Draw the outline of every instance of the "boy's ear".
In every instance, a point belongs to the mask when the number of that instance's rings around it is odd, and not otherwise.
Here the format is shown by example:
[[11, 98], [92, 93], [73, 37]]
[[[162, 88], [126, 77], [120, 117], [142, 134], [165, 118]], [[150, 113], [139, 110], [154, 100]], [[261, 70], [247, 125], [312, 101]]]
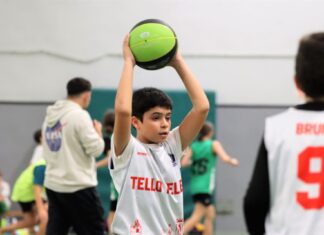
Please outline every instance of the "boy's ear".
[[294, 79], [295, 85], [298, 90], [301, 90], [300, 85], [298, 82], [297, 76], [295, 74]]
[[305, 94], [301, 88], [301, 87], [295, 74], [294, 80], [297, 91], [299, 97], [304, 98], [305, 96]]
[[132, 124], [135, 129], [138, 129], [140, 127], [139, 123], [140, 125], [140, 121], [137, 117], [133, 116], [132, 115], [131, 122]]
[[81, 98], [84, 105], [87, 106], [88, 105], [91, 98], [91, 92], [85, 92], [81, 94]]

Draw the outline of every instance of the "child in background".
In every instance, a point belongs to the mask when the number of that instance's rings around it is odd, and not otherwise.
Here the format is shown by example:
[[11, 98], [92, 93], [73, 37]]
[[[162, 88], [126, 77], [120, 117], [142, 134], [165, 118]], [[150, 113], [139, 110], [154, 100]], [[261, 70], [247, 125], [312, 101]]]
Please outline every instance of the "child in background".
[[[105, 144], [104, 152], [105, 156], [104, 158], [96, 163], [96, 167], [98, 168], [103, 167], [107, 167], [108, 166], [108, 162], [110, 158], [111, 138], [112, 133], [113, 133], [115, 118], [115, 114], [113, 110], [107, 110], [104, 116], [103, 122], [104, 136], [103, 136]], [[112, 179], [110, 182], [110, 207], [106, 223], [107, 223], [108, 231], [111, 231], [111, 226], [114, 216], [117, 204], [118, 194], [115, 188]]]
[[244, 212], [248, 233], [252, 235], [272, 235], [276, 234], [295, 235], [323, 235], [324, 221], [324, 144], [324, 31], [305, 36], [300, 40], [295, 67], [295, 82], [297, 90], [304, 94], [305, 103], [289, 108], [285, 112], [266, 118], [264, 134], [259, 149], [251, 180], [244, 199]]
[[45, 174], [45, 160], [41, 160], [28, 166], [20, 175], [15, 183], [12, 194], [12, 201], [19, 203], [23, 212], [23, 218], [17, 222], [4, 227], [0, 229], [0, 234], [7, 232], [12, 232], [18, 229], [23, 228], [29, 228], [34, 226], [37, 224], [39, 225], [39, 229], [36, 235], [45, 235], [45, 232], [48, 219], [47, 209], [47, 205], [45, 201], [44, 189], [43, 185]]
[[204, 235], [212, 235], [214, 230], [213, 225], [216, 214], [215, 209], [212, 203], [212, 199], [215, 183], [215, 173], [217, 156], [226, 163], [237, 167], [239, 163], [237, 159], [233, 158], [227, 154], [219, 141], [212, 139], [214, 134], [213, 126], [210, 122], [206, 122], [201, 129], [197, 138], [185, 152], [182, 162], [182, 166], [191, 166], [191, 172], [190, 185], [192, 197], [195, 204], [193, 214], [185, 221], [184, 228], [184, 234], [188, 234], [204, 217]]
[[91, 101], [92, 89], [92, 85], [90, 81], [81, 77], [74, 77], [67, 82], [66, 87], [66, 98], [62, 100], [58, 100], [47, 108], [42, 130], [44, 141], [43, 145], [44, 149], [43, 156], [46, 161], [46, 175], [44, 183], [49, 204], [49, 218], [46, 235], [67, 235], [71, 226], [78, 235], [103, 235], [105, 228], [103, 215], [104, 211], [96, 189], [97, 183], [96, 158], [102, 155], [104, 148], [104, 142], [102, 136], [102, 124], [96, 120], [92, 120], [87, 109]]
[[41, 129], [39, 129], [35, 131], [33, 136], [36, 143], [37, 144], [34, 150], [33, 155], [31, 159], [30, 164], [34, 163], [42, 159], [43, 159], [43, 151], [42, 140], [42, 136]]
[[103, 123], [103, 128], [104, 130], [103, 137], [105, 145], [104, 146], [104, 153], [105, 157], [101, 160], [95, 163], [97, 168], [103, 167], [107, 167], [108, 165], [108, 161], [110, 153], [111, 145], [111, 136], [113, 132], [114, 125], [115, 119], [115, 115], [113, 110], [107, 110], [104, 116]]

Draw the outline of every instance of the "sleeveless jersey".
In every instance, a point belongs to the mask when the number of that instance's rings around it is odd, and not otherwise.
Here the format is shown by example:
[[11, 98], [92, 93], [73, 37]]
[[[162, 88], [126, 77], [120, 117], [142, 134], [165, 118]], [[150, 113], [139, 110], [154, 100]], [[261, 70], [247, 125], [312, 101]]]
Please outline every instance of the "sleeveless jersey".
[[[119, 195], [118, 202], [112, 228], [113, 233], [119, 235], [129, 234], [134, 235], [159, 235], [164, 234], [177, 235], [183, 234], [183, 200], [182, 185], [180, 169], [180, 158], [182, 153], [180, 136], [177, 128], [171, 131], [165, 142], [161, 144], [144, 144], [132, 136], [122, 155], [116, 157], [113, 147], [112, 150], [112, 161], [110, 161], [110, 170], [114, 184]], [[112, 137], [112, 147], [114, 145]]]
[[[14, 185], [12, 195], [12, 201], [19, 202], [30, 202], [35, 200], [34, 191], [34, 171], [36, 167], [41, 166], [45, 166], [45, 160], [39, 160], [39, 161], [28, 166], [21, 174], [18, 178]], [[45, 172], [44, 170], [43, 174], [44, 176]]]
[[266, 148], [268, 152], [268, 163], [270, 187], [270, 212], [267, 216], [265, 225], [266, 229], [266, 234], [273, 235], [319, 235], [324, 233], [324, 145], [324, 111], [305, 111], [291, 108], [284, 112], [266, 119], [264, 140]]
[[196, 141], [191, 144], [192, 154], [191, 177], [190, 181], [191, 195], [204, 193], [211, 194], [214, 189], [215, 181], [215, 172], [216, 156], [213, 152], [212, 146], [213, 142], [212, 140], [207, 140], [203, 141]]

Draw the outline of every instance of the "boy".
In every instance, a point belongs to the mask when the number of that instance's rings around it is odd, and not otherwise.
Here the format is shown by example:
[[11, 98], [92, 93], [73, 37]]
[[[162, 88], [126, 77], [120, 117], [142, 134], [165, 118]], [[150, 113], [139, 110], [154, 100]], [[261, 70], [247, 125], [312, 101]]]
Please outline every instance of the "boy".
[[103, 153], [105, 156], [104, 158], [96, 162], [96, 168], [107, 167], [108, 163], [108, 158], [110, 154], [111, 140], [111, 136], [113, 132], [114, 125], [115, 119], [115, 114], [113, 110], [107, 110], [104, 116], [103, 121], [104, 137], [103, 135], [104, 143], [104, 149]]
[[297, 88], [305, 94], [305, 103], [288, 109], [282, 113], [266, 119], [264, 136], [259, 151], [253, 175], [244, 200], [244, 206], [245, 218], [248, 230], [251, 235], [271, 234], [280, 235], [318, 235], [323, 234], [324, 224], [324, 146], [324, 44], [324, 33], [317, 33], [304, 37], [300, 42], [296, 62], [296, 73], [295, 80]]
[[89, 80], [80, 77], [76, 77], [69, 80], [66, 86], [67, 98], [63, 100], [59, 100], [47, 108], [46, 115], [43, 125], [43, 130], [44, 146], [43, 156], [46, 161], [46, 175], [44, 183], [49, 204], [49, 218], [46, 235], [67, 235], [70, 227], [72, 227], [78, 235], [104, 235], [104, 230], [103, 209], [96, 189], [97, 183], [97, 177], [95, 165], [95, 158], [99, 156], [103, 152], [104, 146], [104, 142], [102, 138], [102, 126], [100, 122], [92, 119], [86, 109], [89, 105], [91, 98], [92, 91], [92, 86]]
[[[133, 93], [132, 89], [135, 61], [129, 47], [129, 36], [126, 36], [123, 46], [124, 65], [115, 100], [115, 125], [112, 140], [112, 159], [110, 163], [110, 170], [114, 183], [119, 194], [118, 202], [112, 228], [113, 234], [182, 234], [183, 220], [183, 203], [182, 184], [180, 170], [180, 159], [182, 152], [195, 137], [206, 119], [209, 109], [209, 102], [202, 88], [189, 69], [178, 51], [170, 63], [177, 72], [185, 86], [193, 105], [191, 110], [178, 127], [170, 131], [172, 104], [168, 96], [160, 90], [153, 88], [143, 88]], [[135, 127], [137, 134], [135, 139], [131, 134], [131, 124]]]
[[[108, 164], [108, 160], [111, 155], [110, 146], [111, 148], [111, 136], [113, 132], [115, 119], [115, 114], [113, 110], [107, 110], [104, 116], [103, 122], [104, 136], [104, 140], [105, 144], [104, 153], [105, 157], [96, 163], [96, 167], [98, 168], [105, 167], [105, 171]], [[106, 224], [109, 232], [110, 230], [111, 232], [111, 226], [114, 216], [117, 204], [118, 194], [113, 184], [112, 180], [110, 180], [110, 207], [107, 219], [106, 220]], [[103, 195], [101, 196], [105, 196], [107, 195]], [[103, 182], [106, 183], [106, 181]]]
[[34, 163], [42, 159], [43, 159], [43, 151], [42, 140], [42, 136], [41, 129], [39, 129], [35, 131], [33, 136], [34, 138], [35, 143], [37, 144], [35, 148], [34, 149], [33, 155], [31, 159], [30, 164]]
[[214, 234], [214, 222], [216, 217], [216, 213], [212, 197], [214, 193], [215, 175], [217, 160], [218, 157], [225, 163], [234, 166], [238, 166], [239, 163], [237, 159], [233, 158], [226, 152], [221, 143], [217, 140], [213, 139], [214, 133], [214, 128], [212, 123], [206, 122], [201, 129], [196, 140], [193, 142], [184, 155], [182, 159], [182, 166], [191, 165], [190, 190], [194, 204], [194, 210], [191, 215], [186, 221], [184, 225], [184, 234], [188, 234], [203, 218], [204, 222], [204, 235], [210, 235]]
[[23, 219], [18, 221], [17, 223], [12, 224], [0, 229], [0, 234], [7, 232], [12, 232], [20, 228], [27, 228], [35, 226], [37, 224], [39, 224], [39, 229], [36, 235], [45, 235], [45, 232], [48, 219], [47, 210], [47, 205], [44, 199], [45, 198], [43, 185], [45, 174], [45, 160], [40, 160], [39, 162], [33, 163], [26, 168], [20, 175], [15, 183], [12, 194], [12, 201], [18, 202], [23, 212]]

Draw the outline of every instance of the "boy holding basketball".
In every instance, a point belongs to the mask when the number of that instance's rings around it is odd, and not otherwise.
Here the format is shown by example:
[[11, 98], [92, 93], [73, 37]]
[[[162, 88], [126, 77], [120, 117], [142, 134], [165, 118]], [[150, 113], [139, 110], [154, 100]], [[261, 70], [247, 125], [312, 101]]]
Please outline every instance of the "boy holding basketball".
[[281, 234], [290, 235], [323, 235], [324, 222], [324, 114], [324, 33], [316, 33], [305, 37], [300, 41], [298, 53], [296, 59], [296, 69], [295, 82], [298, 90], [302, 91], [305, 97], [305, 103], [288, 109], [282, 113], [266, 119], [264, 135], [259, 151], [253, 175], [244, 200], [244, 206], [245, 218], [249, 234], [254, 235], [277, 235]]
[[[115, 217], [112, 226], [112, 233], [117, 234], [183, 234], [183, 203], [182, 184], [180, 170], [180, 158], [184, 149], [189, 145], [201, 128], [207, 116], [209, 108], [209, 102], [199, 83], [189, 69], [178, 51], [170, 63], [177, 72], [186, 88], [192, 103], [193, 107], [179, 126], [170, 131], [172, 106], [170, 98], [160, 90], [153, 88], [144, 88], [133, 92], [133, 76], [135, 60], [129, 47], [129, 36], [126, 36], [123, 46], [124, 65], [115, 100], [115, 125], [112, 140], [112, 159], [109, 164], [111, 174], [119, 196]], [[136, 138], [131, 135], [131, 126], [134, 126], [137, 132]]]

